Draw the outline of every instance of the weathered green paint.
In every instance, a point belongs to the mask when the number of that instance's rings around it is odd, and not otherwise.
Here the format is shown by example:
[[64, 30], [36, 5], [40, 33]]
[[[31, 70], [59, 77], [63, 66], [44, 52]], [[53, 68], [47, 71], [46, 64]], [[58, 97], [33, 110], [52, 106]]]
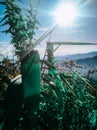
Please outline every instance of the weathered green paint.
[[21, 63], [21, 66], [22, 80], [24, 88], [24, 98], [26, 98], [30, 96], [36, 95], [40, 95], [40, 59], [39, 55], [37, 51], [31, 51], [33, 52], [29, 52], [31, 53], [29, 54], [24, 58], [23, 59]]
[[53, 56], [54, 49], [52, 44], [47, 44], [47, 49], [48, 61], [49, 63], [54, 64], [54, 54]]
[[38, 52], [39, 51], [33, 51], [31, 52], [24, 58], [23, 59], [21, 62], [21, 67], [22, 79], [22, 83], [24, 87], [24, 97], [25, 101], [24, 108], [26, 112], [25, 116], [24, 117], [23, 124], [23, 128], [21, 129], [26, 130], [34, 130], [34, 129], [36, 130], [38, 126], [38, 110], [39, 106], [40, 92], [40, 58]]
[[49, 41], [47, 44], [47, 51], [48, 59], [48, 63], [50, 63], [49, 70], [48, 69], [48, 74], [54, 75], [55, 77], [56, 82], [62, 91], [64, 91], [64, 88], [60, 77], [58, 72], [55, 68], [54, 66], [53, 68], [54, 64], [54, 53], [53, 55], [54, 51], [53, 44], [49, 44]]

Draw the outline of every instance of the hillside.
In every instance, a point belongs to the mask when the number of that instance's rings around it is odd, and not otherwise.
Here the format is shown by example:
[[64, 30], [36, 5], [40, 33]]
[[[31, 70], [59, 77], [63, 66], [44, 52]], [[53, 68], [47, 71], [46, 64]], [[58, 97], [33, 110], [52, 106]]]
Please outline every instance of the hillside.
[[88, 58], [93, 58], [91, 57], [97, 56], [97, 51], [94, 51], [92, 52], [80, 54], [76, 54], [68, 55], [64, 56], [66, 55], [62, 56], [57, 56], [55, 57], [57, 61], [58, 60], [62, 60], [66, 59], [71, 60], [76, 60]]
[[97, 56], [93, 56], [95, 57], [81, 59], [76, 60], [77, 63], [81, 65], [87, 65], [85, 64], [92, 65], [97, 65]]

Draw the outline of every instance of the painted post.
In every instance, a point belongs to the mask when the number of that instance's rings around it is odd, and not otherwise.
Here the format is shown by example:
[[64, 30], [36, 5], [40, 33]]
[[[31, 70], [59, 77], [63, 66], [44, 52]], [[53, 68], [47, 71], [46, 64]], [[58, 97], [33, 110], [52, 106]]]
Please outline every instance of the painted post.
[[61, 90], [64, 92], [64, 89], [63, 84], [61, 80], [60, 76], [58, 72], [54, 66], [54, 61], [55, 63], [54, 58], [54, 49], [53, 44], [52, 44], [48, 42], [47, 45], [47, 49], [48, 61], [49, 65], [50, 63], [48, 74], [55, 76], [56, 81]]
[[30, 130], [34, 130], [34, 129], [36, 130], [38, 125], [37, 122], [38, 124], [38, 109], [39, 105], [40, 89], [40, 58], [38, 52], [39, 51], [33, 51], [29, 53], [26, 57], [22, 59], [21, 64], [22, 81], [24, 88], [24, 97], [25, 103], [24, 108], [26, 112], [24, 119], [24, 123], [23, 128], [24, 126], [23, 130], [27, 130], [26, 129]]

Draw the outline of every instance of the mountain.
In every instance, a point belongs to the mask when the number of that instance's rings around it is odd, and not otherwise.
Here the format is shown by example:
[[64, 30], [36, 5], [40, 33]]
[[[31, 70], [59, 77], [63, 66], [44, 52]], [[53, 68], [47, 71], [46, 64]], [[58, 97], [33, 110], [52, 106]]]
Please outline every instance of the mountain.
[[87, 58], [91, 58], [97, 55], [97, 52], [95, 51], [93, 52], [92, 52], [81, 54], [70, 55], [67, 57], [73, 59], [71, 60], [83, 59]]
[[[83, 54], [70, 55], [64, 56], [58, 56], [54, 58], [57, 60], [58, 60], [59, 64], [63, 63], [65, 60], [68, 61], [74, 60], [77, 64], [82, 66], [83, 67], [79, 70], [78, 71], [84, 76], [89, 79], [90, 79], [96, 83], [97, 83], [97, 52], [95, 51], [96, 52], [91, 52]], [[75, 69], [76, 71], [76, 68], [72, 68]]]
[[83, 75], [88, 75], [85, 77], [89, 77], [88, 78], [93, 80], [93, 82], [94, 80], [96, 84], [97, 82], [97, 55], [91, 58], [80, 59], [76, 60], [76, 63], [83, 66], [82, 71], [81, 69], [81, 73], [83, 73]]
[[96, 56], [88, 58], [80, 59], [76, 60], [77, 63], [81, 65], [87, 65], [85, 64], [92, 65], [96, 65], [97, 67], [97, 54]]
[[95, 56], [97, 56], [97, 51], [94, 51], [92, 52], [80, 54], [75, 54], [63, 56], [56, 56], [55, 59], [58, 60], [65, 60], [66, 59], [71, 60], [75, 60], [82, 59], [91, 58]]

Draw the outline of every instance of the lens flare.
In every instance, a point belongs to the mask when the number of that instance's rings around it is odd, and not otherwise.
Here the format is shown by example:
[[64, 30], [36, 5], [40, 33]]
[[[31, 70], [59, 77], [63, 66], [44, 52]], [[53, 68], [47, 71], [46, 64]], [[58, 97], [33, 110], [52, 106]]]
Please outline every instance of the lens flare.
[[73, 22], [75, 19], [77, 15], [77, 9], [74, 3], [63, 3], [61, 4], [55, 9], [54, 14], [54, 16], [53, 14], [56, 23], [62, 26], [70, 26]]

